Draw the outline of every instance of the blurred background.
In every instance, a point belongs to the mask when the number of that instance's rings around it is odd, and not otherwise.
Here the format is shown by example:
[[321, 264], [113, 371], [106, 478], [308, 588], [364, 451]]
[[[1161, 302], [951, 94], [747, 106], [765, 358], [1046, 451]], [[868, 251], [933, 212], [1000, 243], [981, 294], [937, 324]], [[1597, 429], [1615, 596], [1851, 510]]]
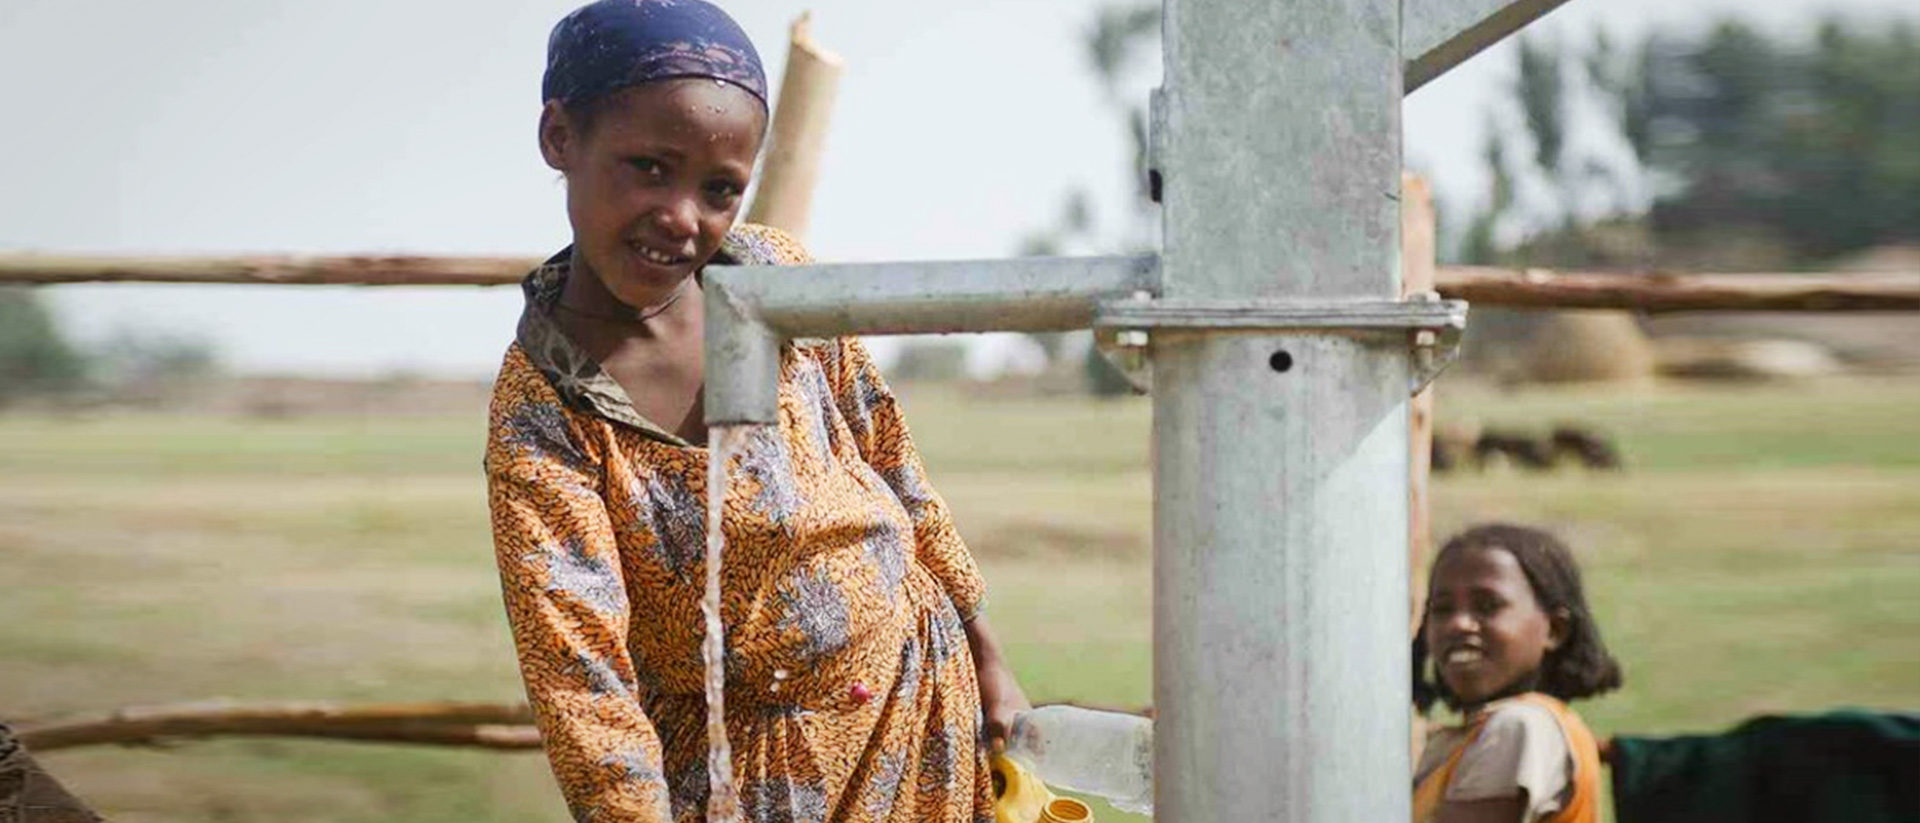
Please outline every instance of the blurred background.
[[[94, 285], [0, 291], [0, 721], [208, 698], [513, 701], [521, 696], [495, 584], [479, 463], [488, 383], [520, 311], [517, 289]], [[1475, 310], [1465, 359], [1439, 384], [1435, 537], [1487, 518], [1543, 524], [1569, 540], [1586, 566], [1606, 638], [1627, 666], [1627, 688], [1581, 709], [1601, 734], [1709, 731], [1767, 712], [1920, 706], [1920, 325], [1913, 314], [1633, 314]], [[13, 0], [0, 7], [0, 100], [14, 114], [0, 138], [0, 253], [400, 253], [543, 256], [568, 241], [558, 177], [539, 162], [533, 139], [546, 31], [574, 2], [285, 3], [196, 0], [115, 7]], [[1576, 0], [1408, 98], [1404, 121], [1407, 165], [1436, 187], [1442, 261], [1616, 271], [1920, 272], [1920, 11], [1904, 0], [1777, 0], [1773, 3]], [[847, 58], [808, 241], [822, 260], [974, 258], [1151, 250], [1159, 217], [1141, 193], [1139, 112], [1158, 77], [1158, 6], [1100, 0], [985, 0], [971, 4], [727, 2], [778, 77], [791, 19], [812, 8], [815, 38]], [[929, 465], [994, 587], [995, 616], [1031, 697], [1137, 708], [1150, 702], [1148, 410], [1075, 334], [878, 341]], [[287, 740], [230, 740], [154, 748], [79, 748], [46, 757], [52, 770], [116, 821], [547, 821], [566, 817], [540, 756]]]

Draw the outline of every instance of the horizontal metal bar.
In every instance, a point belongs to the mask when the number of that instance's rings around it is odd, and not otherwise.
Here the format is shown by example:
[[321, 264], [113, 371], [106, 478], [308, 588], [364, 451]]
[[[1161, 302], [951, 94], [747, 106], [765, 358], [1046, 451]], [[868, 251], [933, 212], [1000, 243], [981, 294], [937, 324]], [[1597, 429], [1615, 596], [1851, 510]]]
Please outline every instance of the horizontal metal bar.
[[1337, 330], [1458, 329], [1465, 327], [1468, 303], [1456, 300], [1353, 300], [1349, 301], [1291, 300], [1154, 299], [1105, 301], [1098, 306], [1094, 325], [1104, 328], [1144, 329], [1167, 328], [1288, 330], [1297, 329]]
[[705, 420], [710, 425], [774, 422], [777, 418], [779, 346], [786, 339], [861, 334], [899, 334], [998, 331], [1053, 331], [1090, 327], [1097, 301], [1158, 291], [1158, 256], [1130, 257], [1058, 258], [847, 265], [710, 267], [705, 270]]
[[786, 267], [708, 267], [705, 288], [740, 306], [770, 328], [788, 337], [1002, 331], [1057, 331], [1090, 327], [1096, 300], [1157, 290], [1158, 259], [1154, 255], [1072, 258], [1032, 258], [986, 261], [946, 261], [878, 264], [841, 264]]
[[1405, 0], [1402, 6], [1402, 53], [1404, 60], [1403, 81], [1404, 93], [1410, 93], [1488, 47], [1562, 5], [1568, 0]]

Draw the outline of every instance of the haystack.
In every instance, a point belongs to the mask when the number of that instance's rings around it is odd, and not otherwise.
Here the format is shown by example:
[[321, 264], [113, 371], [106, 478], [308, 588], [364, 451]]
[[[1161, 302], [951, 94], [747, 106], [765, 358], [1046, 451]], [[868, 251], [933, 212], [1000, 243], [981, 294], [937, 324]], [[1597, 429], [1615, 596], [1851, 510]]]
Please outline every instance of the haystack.
[[1562, 311], [1543, 317], [1527, 340], [1524, 363], [1524, 378], [1530, 381], [1556, 383], [1638, 383], [1651, 381], [1656, 373], [1656, 360], [1652, 346], [1636, 319], [1631, 314], [1615, 311]]

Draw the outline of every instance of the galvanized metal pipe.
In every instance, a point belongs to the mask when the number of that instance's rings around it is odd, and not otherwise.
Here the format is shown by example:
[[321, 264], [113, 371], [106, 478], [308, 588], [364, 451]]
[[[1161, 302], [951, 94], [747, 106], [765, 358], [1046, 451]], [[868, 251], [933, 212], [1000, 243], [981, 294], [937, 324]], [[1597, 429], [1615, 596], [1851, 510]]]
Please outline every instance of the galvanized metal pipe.
[[823, 265], [795, 267], [710, 267], [705, 274], [706, 369], [705, 416], [709, 425], [774, 422], [777, 418], [777, 384], [780, 344], [792, 338], [854, 334], [899, 334], [1004, 331], [1055, 331], [1089, 327], [1098, 302], [1158, 290], [1158, 259], [1150, 256]]
[[1152, 332], [1154, 387], [1154, 688], [1156, 712], [1156, 817], [1162, 821], [1287, 821], [1291, 823], [1405, 819], [1409, 806], [1406, 580], [1407, 359], [1404, 335], [1366, 340], [1326, 334], [1160, 332]]
[[[1408, 352], [1405, 333], [1361, 337], [1332, 331], [1158, 330], [1150, 332], [1154, 381], [1156, 816], [1171, 822], [1260, 821], [1315, 823], [1405, 819], [1409, 811], [1409, 663], [1405, 615]], [[1160, 137], [1164, 231], [1162, 294], [1172, 300], [1397, 299], [1400, 161], [1400, 0], [1165, 0], [1166, 75]]]
[[1409, 94], [1493, 44], [1564, 4], [1568, 0], [1406, 0], [1403, 4], [1402, 41], [1405, 92]]
[[[1155, 375], [1155, 580], [1156, 812], [1173, 823], [1270, 820], [1304, 823], [1405, 818], [1409, 804], [1406, 518], [1408, 339], [1385, 326], [1426, 327], [1432, 319], [1366, 305], [1397, 297], [1402, 67], [1420, 83], [1565, 0], [1419, 0], [1404, 51], [1400, 0], [1164, 0], [1166, 88], [1155, 104], [1153, 147], [1165, 205], [1163, 272], [1149, 258], [852, 266], [708, 272], [706, 418], [713, 424], [775, 420], [779, 344], [788, 337], [831, 334], [1064, 329], [1086, 325], [1097, 302], [1145, 290], [1167, 298], [1159, 312], [1142, 313]], [[1371, 331], [1289, 320], [1278, 301], [1313, 303], [1315, 316], [1343, 300]]]

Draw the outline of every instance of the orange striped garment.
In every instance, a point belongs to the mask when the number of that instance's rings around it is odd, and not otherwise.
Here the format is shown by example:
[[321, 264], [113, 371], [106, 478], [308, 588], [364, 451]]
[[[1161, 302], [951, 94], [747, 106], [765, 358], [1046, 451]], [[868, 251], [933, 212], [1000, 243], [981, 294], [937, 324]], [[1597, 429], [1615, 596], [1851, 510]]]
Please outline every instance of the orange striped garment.
[[[991, 820], [990, 783], [980, 739], [980, 701], [963, 625], [984, 603], [984, 584], [941, 499], [929, 486], [899, 407], [866, 351], [856, 339], [789, 344], [781, 357], [778, 424], [755, 432], [733, 465], [724, 515], [723, 617], [727, 630], [727, 719], [743, 810], [750, 821], [939, 822]], [[556, 777], [575, 819], [585, 821], [702, 821], [707, 788], [699, 603], [703, 584], [707, 452], [637, 418], [621, 389], [553, 327], [546, 314], [566, 275], [565, 252], [528, 277], [528, 308], [495, 385], [486, 460], [497, 560], [523, 678]], [[804, 263], [796, 245], [773, 231], [746, 227], [730, 235], [722, 263]]]

